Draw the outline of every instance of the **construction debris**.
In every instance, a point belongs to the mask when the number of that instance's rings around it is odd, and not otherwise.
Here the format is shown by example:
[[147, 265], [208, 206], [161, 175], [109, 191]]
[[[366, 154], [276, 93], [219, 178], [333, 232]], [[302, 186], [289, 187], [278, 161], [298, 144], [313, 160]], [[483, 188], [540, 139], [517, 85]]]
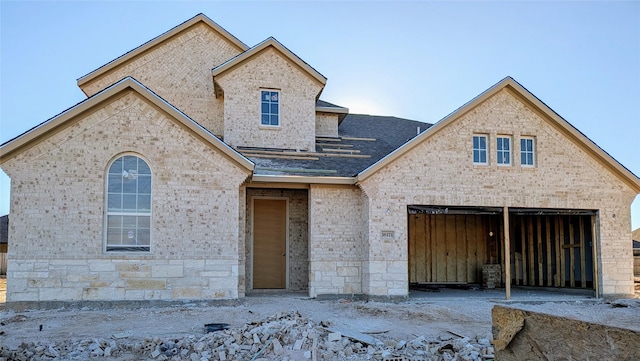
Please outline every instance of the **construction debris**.
[[230, 328], [208, 333], [183, 335], [163, 338], [155, 337], [136, 341], [120, 335], [111, 339], [87, 338], [53, 342], [42, 340], [23, 343], [15, 347], [0, 346], [0, 361], [11, 360], [49, 360], [53, 359], [80, 360], [109, 358], [113, 360], [144, 359], [162, 361], [184, 360], [195, 361], [216, 360], [231, 361], [240, 360], [265, 361], [276, 360], [280, 361], [311, 360], [323, 361], [344, 360], [410, 361], [417, 360], [493, 360], [493, 349], [489, 339], [477, 338], [471, 339], [464, 337], [454, 339], [446, 335], [431, 340], [421, 336], [411, 340], [378, 340], [358, 332], [334, 327], [328, 322], [317, 323], [295, 311], [276, 315], [257, 322], [246, 323], [242, 328]]

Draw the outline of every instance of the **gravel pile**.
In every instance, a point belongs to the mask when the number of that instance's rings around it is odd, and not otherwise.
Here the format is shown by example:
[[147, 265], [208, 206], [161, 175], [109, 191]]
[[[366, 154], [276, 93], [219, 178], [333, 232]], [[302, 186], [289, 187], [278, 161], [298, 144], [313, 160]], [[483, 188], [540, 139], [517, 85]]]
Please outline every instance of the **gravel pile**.
[[56, 343], [47, 341], [25, 342], [14, 348], [0, 345], [0, 361], [11, 360], [100, 360], [104, 359], [121, 360], [186, 360], [193, 361], [216, 360], [226, 361], [309, 360], [319, 361], [342, 360], [372, 360], [395, 361], [434, 360], [493, 360], [493, 348], [488, 339], [471, 339], [450, 334], [444, 334], [434, 339], [420, 337], [410, 340], [397, 340], [378, 338], [350, 331], [340, 332], [325, 322], [316, 323], [296, 312], [278, 314], [260, 321], [246, 324], [242, 328], [220, 330], [203, 334], [166, 338], [155, 337], [138, 341], [130, 340], [126, 334], [116, 334], [110, 339], [73, 339]]

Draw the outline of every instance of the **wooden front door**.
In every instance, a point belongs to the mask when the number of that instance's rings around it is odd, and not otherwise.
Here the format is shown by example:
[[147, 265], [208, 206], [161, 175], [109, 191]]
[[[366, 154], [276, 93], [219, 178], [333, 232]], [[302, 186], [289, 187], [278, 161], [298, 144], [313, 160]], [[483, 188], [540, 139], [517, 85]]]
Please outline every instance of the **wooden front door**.
[[253, 202], [253, 228], [254, 247], [253, 254], [253, 289], [282, 289], [286, 288], [286, 245], [287, 232], [286, 228], [287, 206], [287, 201], [284, 199], [261, 199], [255, 198]]

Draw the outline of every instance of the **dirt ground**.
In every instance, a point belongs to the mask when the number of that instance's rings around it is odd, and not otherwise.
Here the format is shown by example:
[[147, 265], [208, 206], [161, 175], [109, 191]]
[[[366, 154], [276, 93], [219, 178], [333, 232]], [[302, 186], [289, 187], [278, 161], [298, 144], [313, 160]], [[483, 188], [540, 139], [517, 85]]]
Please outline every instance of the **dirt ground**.
[[[205, 323], [228, 323], [233, 328], [283, 312], [297, 311], [317, 322], [323, 321], [344, 328], [359, 332], [372, 334], [382, 340], [407, 340], [419, 336], [434, 337], [451, 332], [469, 337], [481, 337], [491, 339], [491, 310], [494, 305], [499, 304], [636, 330], [640, 332], [640, 298], [611, 301], [597, 300], [587, 296], [552, 292], [513, 290], [511, 301], [504, 301], [504, 294], [499, 290], [453, 290], [445, 289], [438, 292], [412, 292], [409, 300], [399, 303], [354, 301], [345, 299], [321, 300], [310, 299], [304, 294], [273, 294], [249, 296], [233, 305], [215, 306], [197, 302], [161, 307], [126, 309], [96, 309], [88, 308], [76, 309], [34, 310], [19, 312], [2, 310], [0, 316], [0, 343], [9, 346], [18, 345], [22, 342], [39, 340], [54, 341], [91, 337], [102, 338], [125, 337], [133, 341], [151, 337], [177, 337], [189, 335], [203, 335]], [[0, 279], [0, 289], [4, 288], [4, 279]]]

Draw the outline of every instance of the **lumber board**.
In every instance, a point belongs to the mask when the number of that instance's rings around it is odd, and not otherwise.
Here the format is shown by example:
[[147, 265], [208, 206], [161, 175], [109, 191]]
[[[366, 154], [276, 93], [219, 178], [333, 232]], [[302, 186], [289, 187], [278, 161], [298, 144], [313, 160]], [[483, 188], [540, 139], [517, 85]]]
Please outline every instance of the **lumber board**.
[[409, 282], [414, 283], [418, 282], [416, 274], [417, 263], [416, 244], [418, 241], [415, 234], [416, 220], [418, 217], [418, 215], [408, 215], [408, 229], [409, 233], [408, 256]]
[[466, 247], [467, 260], [467, 264], [466, 277], [469, 283], [477, 283], [476, 272], [478, 267], [477, 262], [477, 256], [476, 252], [478, 239], [478, 227], [479, 217], [474, 215], [470, 215], [468, 219], [468, 224], [470, 228], [467, 234], [468, 243]]
[[[570, 287], [575, 287], [575, 252], [573, 249], [569, 250], [570, 254]], [[574, 245], [574, 223], [572, 219], [569, 224], [569, 231], [570, 245]], [[576, 247], [571, 247], [574, 248]]]
[[456, 241], [456, 232], [455, 215], [445, 215], [446, 223], [446, 236], [445, 240], [446, 254], [446, 268], [447, 282], [457, 282], [456, 267], [457, 254], [456, 250], [457, 246]]
[[586, 257], [585, 242], [584, 235], [585, 237], [584, 228], [584, 217], [580, 215], [579, 219], [579, 223], [580, 231], [579, 229], [580, 245], [580, 259], [581, 281], [581, 288], [587, 288], [586, 281]]
[[425, 234], [425, 253], [425, 259], [427, 264], [425, 268], [425, 278], [429, 281], [433, 281], [435, 272], [433, 270], [435, 259], [434, 261], [433, 254], [434, 254], [433, 241], [435, 237], [435, 223], [432, 215], [426, 215], [424, 221], [425, 230], [428, 230], [428, 234]]
[[547, 286], [550, 287], [552, 286], [552, 262], [551, 239], [551, 235], [550, 228], [551, 224], [549, 216], [545, 216], [545, 222], [546, 228], [545, 226], [546, 236], [546, 251], [547, 271], [546, 276], [547, 274]]
[[446, 282], [447, 271], [446, 268], [446, 224], [445, 216], [440, 217], [434, 216], [436, 224], [436, 254], [433, 258], [435, 263], [436, 273], [436, 282]]
[[521, 230], [521, 251], [522, 273], [522, 283], [523, 285], [527, 285], [527, 274], [526, 249], [526, 229], [525, 222], [519, 217], [520, 226]]
[[565, 288], [566, 280], [565, 257], [565, 250], [561, 247], [565, 244], [564, 227], [564, 220], [562, 216], [558, 216], [559, 224], [559, 232], [560, 244], [559, 242], [560, 247], [559, 251], [560, 255], [560, 286]]
[[416, 261], [415, 259], [416, 267], [416, 276], [418, 282], [425, 282], [429, 281], [426, 274], [427, 261], [425, 257], [426, 251], [426, 245], [425, 222], [427, 215], [417, 214], [415, 222], [415, 229], [416, 245], [415, 249]]
[[528, 285], [535, 286], [535, 270], [534, 249], [534, 245], [533, 226], [532, 217], [527, 217], [527, 232], [528, 230], [527, 237], [529, 246], [526, 253], [527, 255], [527, 259], [529, 264], [528, 271], [529, 273], [528, 278], [529, 282]]
[[469, 282], [467, 278], [467, 261], [468, 259], [466, 249], [467, 238], [466, 235], [466, 215], [456, 215], [455, 218], [456, 240], [457, 245], [456, 256], [456, 273], [457, 281], [464, 282]]
[[544, 286], [544, 277], [543, 268], [542, 237], [541, 220], [541, 216], [536, 216], [537, 243], [537, 250], [538, 272], [538, 286]]

